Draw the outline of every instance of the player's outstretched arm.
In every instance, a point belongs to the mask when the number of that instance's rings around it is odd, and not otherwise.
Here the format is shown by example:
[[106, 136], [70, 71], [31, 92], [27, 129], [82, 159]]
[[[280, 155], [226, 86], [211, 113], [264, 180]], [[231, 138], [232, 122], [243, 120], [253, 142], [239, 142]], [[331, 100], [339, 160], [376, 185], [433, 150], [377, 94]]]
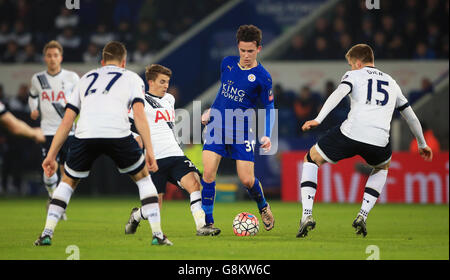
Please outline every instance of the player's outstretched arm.
[[41, 143], [45, 142], [45, 137], [42, 132], [40, 128], [33, 128], [21, 120], [17, 119], [14, 115], [9, 112], [6, 112], [0, 116], [0, 121], [13, 135], [21, 136], [33, 139], [36, 143]]
[[406, 105], [406, 107], [401, 109], [400, 113], [407, 123], [411, 131], [417, 140], [419, 153], [426, 161], [431, 161], [433, 156], [431, 148], [428, 147], [425, 140], [420, 122], [414, 112], [410, 106]]
[[146, 116], [144, 110], [144, 105], [140, 102], [134, 102], [133, 107], [134, 119], [136, 128], [140, 136], [144, 146], [146, 149], [146, 160], [149, 166], [149, 170], [152, 172], [157, 172], [158, 168], [154, 154], [150, 134], [150, 130]]
[[326, 117], [341, 101], [345, 96], [351, 92], [352, 88], [346, 83], [341, 83], [330, 96], [329, 96], [324, 104], [321, 109], [318, 115], [314, 120], [305, 122], [305, 123], [302, 127], [302, 131], [307, 131], [319, 125]]
[[62, 146], [66, 140], [72, 128], [74, 121], [78, 114], [78, 112], [76, 112], [72, 109], [69, 106], [66, 110], [64, 117], [54, 136], [48, 153], [42, 164], [45, 174], [50, 178], [57, 170], [56, 157]]

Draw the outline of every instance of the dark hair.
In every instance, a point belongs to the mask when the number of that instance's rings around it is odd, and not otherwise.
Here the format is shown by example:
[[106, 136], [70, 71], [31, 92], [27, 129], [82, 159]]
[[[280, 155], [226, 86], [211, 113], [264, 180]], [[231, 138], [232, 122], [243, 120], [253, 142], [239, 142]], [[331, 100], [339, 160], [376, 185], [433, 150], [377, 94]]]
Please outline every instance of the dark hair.
[[118, 61], [120, 62], [125, 59], [126, 55], [127, 55], [127, 51], [123, 43], [116, 41], [112, 41], [108, 43], [107, 43], [103, 49], [102, 54], [102, 58], [104, 62], [111, 61]]
[[358, 44], [354, 46], [347, 52], [347, 53], [345, 57], [350, 60], [354, 59], [358, 59], [359, 60], [363, 63], [373, 63], [374, 61], [374, 56], [372, 48], [369, 45], [365, 44]]
[[168, 68], [158, 64], [153, 64], [151, 65], [146, 67], [145, 76], [147, 81], [151, 80], [154, 81], [155, 81], [158, 75], [158, 74], [162, 74], [166, 75], [170, 78], [172, 74], [172, 71]]
[[256, 46], [258, 47], [261, 45], [262, 37], [262, 31], [257, 27], [253, 25], [241, 25], [238, 30], [236, 36], [238, 45], [240, 41], [247, 42], [256, 42]]

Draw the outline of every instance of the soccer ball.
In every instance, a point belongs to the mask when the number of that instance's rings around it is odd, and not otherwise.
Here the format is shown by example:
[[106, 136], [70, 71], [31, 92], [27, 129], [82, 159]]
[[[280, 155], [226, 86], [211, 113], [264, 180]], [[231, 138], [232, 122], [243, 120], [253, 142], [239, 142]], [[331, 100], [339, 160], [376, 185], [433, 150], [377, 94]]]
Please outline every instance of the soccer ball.
[[252, 236], [257, 234], [259, 230], [259, 222], [256, 216], [250, 213], [244, 212], [237, 214], [233, 221], [233, 231], [236, 236]]

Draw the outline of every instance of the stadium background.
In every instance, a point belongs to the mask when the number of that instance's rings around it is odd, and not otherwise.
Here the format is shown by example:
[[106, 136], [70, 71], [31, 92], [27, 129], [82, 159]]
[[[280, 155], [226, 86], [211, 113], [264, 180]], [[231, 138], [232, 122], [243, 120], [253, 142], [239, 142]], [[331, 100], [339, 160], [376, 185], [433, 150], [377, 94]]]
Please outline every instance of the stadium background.
[[[263, 183], [267, 197], [292, 201], [299, 200], [298, 185], [302, 155], [326, 130], [343, 121], [349, 109], [349, 101], [344, 99], [317, 131], [304, 133], [299, 129], [304, 121], [313, 118], [348, 68], [343, 55], [352, 44], [364, 42], [373, 46], [377, 65], [397, 80], [425, 128], [427, 140], [435, 153], [435, 161], [426, 165], [411, 147], [412, 135], [397, 113], [392, 123], [393, 164], [381, 202], [432, 203], [448, 203], [448, 107], [448, 22], [449, 0], [420, 0], [380, 1], [380, 9], [367, 9], [366, 1], [346, 0], [232, 0], [161, 1], [157, 0], [80, 0], [80, 9], [68, 10], [65, 6], [65, 0], [27, 1], [0, 0], [0, 99], [14, 115], [34, 126], [39, 126], [39, 121], [30, 121], [27, 100], [31, 74], [45, 69], [41, 53], [43, 45], [51, 39], [57, 39], [64, 47], [63, 68], [76, 71], [80, 76], [89, 70], [98, 66], [102, 45], [113, 39], [123, 41], [128, 49], [129, 68], [143, 75], [144, 67], [151, 63], [159, 63], [171, 68], [174, 73], [169, 91], [177, 97], [176, 108], [192, 109], [192, 100], [201, 100], [203, 109], [207, 108], [217, 92], [220, 60], [227, 55], [237, 55], [235, 33], [238, 25], [253, 23], [263, 30], [263, 49], [259, 59], [272, 75], [276, 106], [278, 110], [278, 151], [275, 156], [256, 156], [256, 175]], [[44, 196], [46, 192], [42, 184], [40, 147], [29, 140], [18, 138], [0, 130], [0, 194], [6, 196]], [[368, 169], [358, 157], [339, 165], [323, 167], [319, 174], [319, 183], [323, 186], [317, 200], [328, 202], [360, 202]], [[109, 158], [101, 158], [96, 162], [89, 178], [80, 184], [77, 193], [88, 195], [106, 194], [110, 195], [135, 194], [137, 189], [128, 177], [120, 175]], [[247, 198], [246, 194], [238, 184], [233, 161], [224, 160], [219, 169], [217, 201], [230, 201]], [[184, 145], [184, 150], [201, 169], [201, 145]], [[165, 198], [184, 199], [184, 194], [172, 187]]]

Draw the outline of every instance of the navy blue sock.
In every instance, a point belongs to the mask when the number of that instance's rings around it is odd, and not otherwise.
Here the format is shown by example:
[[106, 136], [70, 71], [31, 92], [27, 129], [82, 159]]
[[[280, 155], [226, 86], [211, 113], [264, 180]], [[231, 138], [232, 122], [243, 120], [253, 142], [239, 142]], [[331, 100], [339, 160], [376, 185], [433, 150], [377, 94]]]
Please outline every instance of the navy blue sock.
[[213, 214], [215, 195], [215, 185], [216, 185], [215, 181], [211, 182], [212, 183], [207, 183], [203, 181], [203, 178], [201, 178], [202, 189], [201, 193], [202, 197], [202, 209], [204, 210], [205, 214], [205, 220], [206, 224], [214, 223]]
[[258, 208], [260, 210], [267, 206], [267, 203], [263, 192], [262, 187], [258, 179], [256, 177], [255, 180], [254, 184], [252, 188], [248, 188], [247, 191], [252, 199], [257, 202]]

